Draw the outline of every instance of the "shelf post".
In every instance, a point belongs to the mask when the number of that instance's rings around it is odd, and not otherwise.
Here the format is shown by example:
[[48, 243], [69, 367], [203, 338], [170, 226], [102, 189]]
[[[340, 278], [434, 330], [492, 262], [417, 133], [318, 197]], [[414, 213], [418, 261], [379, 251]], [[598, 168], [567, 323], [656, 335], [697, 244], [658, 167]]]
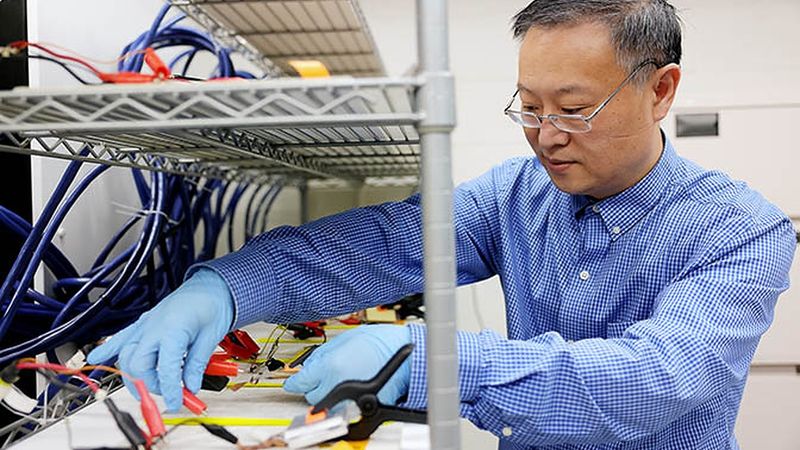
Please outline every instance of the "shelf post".
[[451, 133], [455, 125], [454, 80], [449, 70], [447, 0], [417, 0], [418, 37], [421, 86], [417, 97], [421, 114], [419, 126], [421, 154], [425, 287], [424, 291], [426, 311], [427, 333], [428, 419], [430, 429], [430, 449], [460, 449], [458, 367], [456, 339], [455, 288], [456, 275], [453, 218], [453, 187], [451, 163]]

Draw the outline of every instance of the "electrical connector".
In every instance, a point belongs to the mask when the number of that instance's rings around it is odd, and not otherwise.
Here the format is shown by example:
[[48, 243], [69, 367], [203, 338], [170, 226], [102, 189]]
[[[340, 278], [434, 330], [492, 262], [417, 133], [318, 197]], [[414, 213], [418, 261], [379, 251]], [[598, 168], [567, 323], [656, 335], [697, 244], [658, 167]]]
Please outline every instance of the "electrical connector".
[[106, 73], [101, 72], [97, 76], [105, 83], [119, 84], [140, 83], [149, 83], [159, 79], [157, 76], [149, 74], [143, 74], [135, 72], [128, 72]]
[[17, 362], [16, 361], [11, 364], [7, 366], [0, 371], [0, 381], [8, 384], [12, 384], [16, 382], [19, 378], [19, 374], [20, 370], [17, 366]]
[[107, 398], [104, 402], [118, 427], [133, 448], [147, 447], [148, 441], [147, 437], [138, 425], [133, 417], [129, 413], [119, 410], [111, 398]]
[[170, 78], [171, 72], [167, 65], [163, 61], [155, 52], [155, 50], [151, 47], [147, 47], [145, 50], [144, 61], [147, 66], [152, 70], [155, 76], [161, 79], [165, 79]]
[[220, 344], [219, 344], [229, 356], [239, 359], [256, 359], [260, 349], [259, 346], [247, 332], [238, 329], [228, 333]]
[[149, 431], [151, 438], [162, 436], [166, 434], [166, 428], [158, 408], [148, 391], [143, 381], [141, 380], [136, 380], [134, 384], [140, 397], [141, 412]]
[[19, 370], [17, 367], [17, 362], [15, 362], [8, 366], [7, 366], [0, 371], [0, 400], [4, 399], [8, 395], [12, 388], [14, 383], [19, 379]]
[[108, 396], [108, 391], [107, 391], [103, 389], [100, 389], [94, 393], [94, 396], [96, 400], [101, 402], [105, 400]]
[[193, 413], [197, 415], [201, 415], [206, 413], [207, 405], [203, 401], [198, 398], [190, 391], [185, 387], [183, 389], [183, 405]]
[[238, 364], [234, 362], [222, 361], [215, 361], [211, 360], [208, 364], [204, 372], [205, 375], [218, 376], [223, 376], [234, 377], [239, 374], [239, 368]]
[[220, 392], [226, 389], [230, 381], [229, 377], [221, 376], [203, 375], [201, 389], [211, 391]]
[[311, 346], [306, 347], [300, 352], [289, 362], [288, 367], [290, 368], [294, 368], [304, 363], [305, 361], [320, 345], [316, 344]]
[[20, 53], [20, 49], [16, 47], [10, 46], [0, 46], [0, 57], [7, 58], [18, 55]]
[[286, 364], [282, 361], [275, 358], [270, 358], [266, 363], [266, 368], [271, 372], [273, 372], [284, 368]]
[[211, 424], [203, 423], [201, 421], [200, 425], [212, 434], [232, 444], [237, 444], [239, 441], [239, 439], [225, 428], [223, 426]]

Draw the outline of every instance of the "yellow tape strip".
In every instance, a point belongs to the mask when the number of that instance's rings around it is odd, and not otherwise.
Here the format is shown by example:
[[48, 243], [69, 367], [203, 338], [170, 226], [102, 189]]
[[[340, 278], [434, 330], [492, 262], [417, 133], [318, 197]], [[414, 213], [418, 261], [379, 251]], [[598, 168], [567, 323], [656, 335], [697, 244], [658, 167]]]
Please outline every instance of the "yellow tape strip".
[[343, 324], [341, 325], [328, 325], [324, 327], [327, 330], [344, 330], [356, 328], [362, 325], [349, 325]]
[[229, 388], [235, 386], [241, 388], [282, 388], [284, 383], [266, 382], [261, 382], [259, 383], [243, 383], [245, 384], [237, 383], [230, 383], [226, 386]]
[[323, 444], [319, 447], [326, 448], [333, 450], [366, 450], [368, 442], [366, 439], [362, 441], [339, 441], [332, 444]]
[[315, 60], [290, 60], [286, 62], [298, 73], [301, 78], [327, 78], [331, 76], [327, 68], [321, 61]]
[[236, 417], [170, 417], [164, 419], [164, 425], [199, 426], [201, 423], [228, 427], [233, 426], [289, 426], [293, 419], [277, 418], [258, 418]]
[[[299, 344], [308, 343], [322, 343], [324, 339], [320, 338], [309, 338], [304, 340], [296, 339], [280, 339], [278, 343], [301, 343]], [[264, 338], [258, 338], [256, 341], [259, 343], [275, 343], [275, 338], [270, 339]]]

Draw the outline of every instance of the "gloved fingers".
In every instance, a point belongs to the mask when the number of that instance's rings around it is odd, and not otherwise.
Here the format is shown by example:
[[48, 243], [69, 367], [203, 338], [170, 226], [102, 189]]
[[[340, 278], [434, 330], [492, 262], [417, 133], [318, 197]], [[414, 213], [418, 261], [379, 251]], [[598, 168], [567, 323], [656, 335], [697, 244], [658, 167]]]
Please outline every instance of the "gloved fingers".
[[[132, 343], [122, 347], [122, 348], [119, 352], [118, 363], [120, 367], [123, 371], [128, 372], [128, 367], [124, 365], [123, 361], [129, 361], [130, 355], [135, 349], [136, 343]], [[124, 385], [126, 386], [129, 391], [137, 401], [140, 400], [139, 394], [135, 388], [132, 381], [127, 378], [129, 377], [122, 377]]]
[[349, 330], [335, 337], [323, 344], [313, 352], [311, 356], [307, 359], [307, 363], [316, 358], [322, 357], [332, 352], [349, 343], [354, 339], [358, 338], [364, 334], [361, 329], [366, 327], [361, 327]]
[[183, 396], [182, 387], [182, 365], [184, 356], [189, 346], [191, 337], [187, 332], [181, 331], [170, 336], [170, 339], [161, 339], [158, 355], [157, 368], [159, 383], [162, 395], [166, 404], [168, 412], [176, 412], [180, 410], [182, 403]]
[[288, 378], [284, 383], [283, 387], [287, 392], [296, 393], [306, 393], [318, 387], [325, 376], [324, 363], [319, 363], [325, 359], [318, 357], [312, 360], [316, 355], [316, 350], [303, 365], [302, 369], [297, 373]]
[[194, 343], [190, 345], [183, 368], [183, 376], [184, 384], [191, 392], [196, 393], [201, 388], [203, 375], [208, 364], [209, 360], [215, 349], [219, 340], [210, 330], [204, 329], [198, 336]]
[[87, 362], [92, 365], [101, 364], [108, 361], [119, 354], [122, 348], [132, 341], [139, 341], [138, 337], [141, 327], [141, 318], [121, 331], [120, 331], [109, 339], [103, 344], [91, 351], [87, 357]]
[[406, 394], [406, 392], [401, 392], [401, 385], [396, 373], [378, 393], [378, 398], [379, 402], [385, 405], [393, 406], [397, 404], [397, 400], [402, 396]]
[[121, 356], [119, 361], [121, 368], [132, 376], [141, 380], [144, 382], [149, 392], [156, 394], [161, 394], [158, 376], [156, 369], [159, 347], [159, 342], [155, 332], [142, 333], [142, 338], [140, 342], [136, 343], [132, 351]]
[[311, 405], [315, 405], [325, 398], [336, 385], [326, 382], [324, 382], [313, 389], [305, 393], [305, 397], [306, 401]]

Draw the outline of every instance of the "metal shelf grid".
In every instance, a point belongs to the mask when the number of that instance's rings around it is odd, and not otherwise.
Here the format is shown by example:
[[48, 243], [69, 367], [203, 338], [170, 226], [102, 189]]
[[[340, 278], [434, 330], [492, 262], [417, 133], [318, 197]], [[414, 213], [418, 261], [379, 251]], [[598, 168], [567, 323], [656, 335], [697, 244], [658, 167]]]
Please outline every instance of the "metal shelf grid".
[[[451, 133], [455, 124], [454, 87], [448, 59], [447, 0], [417, 0], [419, 47], [419, 77], [414, 79], [386, 79], [254, 82], [95, 87], [62, 91], [24, 91], [0, 92], [0, 134], [11, 138], [12, 145], [0, 145], [0, 150], [91, 161], [247, 182], [284, 173], [312, 178], [362, 179], [377, 176], [421, 175], [425, 286], [427, 314], [428, 420], [430, 427], [430, 448], [453, 450], [460, 448], [456, 334], [452, 312], [455, 307], [455, 248], [452, 210]], [[300, 4], [307, 10], [313, 4], [351, 5], [359, 21], [363, 22], [354, 0], [173, 0], [222, 39], [257, 62], [271, 75], [281, 72], [264, 54], [280, 61], [297, 56], [311, 57], [310, 51], [294, 47], [295, 55], [266, 52], [262, 54], [243, 34], [231, 34], [212, 19], [213, 7], [253, 7], [255, 1], [268, 5]], [[339, 38], [331, 59], [355, 52]], [[288, 30], [295, 36], [299, 30], [288, 26], [263, 33], [274, 38]], [[318, 27], [314, 32], [349, 33], [350, 29]], [[327, 61], [316, 54], [336, 73], [335, 59]], [[366, 52], [349, 56], [367, 57]]]
[[320, 60], [333, 75], [348, 75], [368, 77], [385, 76], [385, 69], [360, 8], [356, 0], [185, 0], [174, 2], [188, 15], [208, 29], [222, 41], [238, 48], [248, 48], [246, 54], [259, 55], [253, 59], [268, 71], [274, 70], [273, 63], [286, 73], [292, 73], [287, 61], [309, 59]]
[[[89, 86], [64, 90], [19, 89], [0, 93], [0, 131], [14, 144], [3, 149], [26, 153], [103, 162], [111, 164], [240, 181], [254, 181], [276, 175], [316, 178], [362, 179], [368, 177], [415, 175], [419, 173], [419, 136], [415, 127], [420, 118], [413, 98], [419, 82], [414, 79], [337, 79], [315, 80], [284, 79], [209, 83], [168, 83], [126, 86]], [[80, 156], [82, 150], [88, 151], [90, 155]]]
[[[48, 399], [46, 407], [39, 409], [31, 414], [0, 428], [0, 449], [9, 448], [20, 440], [35, 434], [69, 416], [77, 413], [95, 401], [94, 395], [87, 387], [77, 392], [60, 391], [54, 398]], [[96, 381], [108, 392], [113, 392], [123, 387], [122, 378], [115, 374], [109, 374]]]

